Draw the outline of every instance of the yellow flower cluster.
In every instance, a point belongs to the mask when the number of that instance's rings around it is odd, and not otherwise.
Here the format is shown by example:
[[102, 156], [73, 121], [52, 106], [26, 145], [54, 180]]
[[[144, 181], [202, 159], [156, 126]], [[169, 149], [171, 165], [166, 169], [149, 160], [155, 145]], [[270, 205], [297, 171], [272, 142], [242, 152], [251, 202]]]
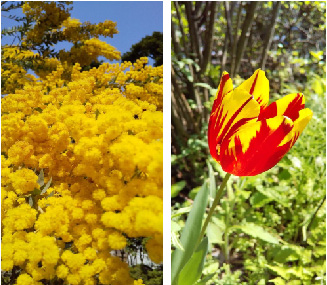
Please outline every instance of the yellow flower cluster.
[[[63, 78], [64, 66], [59, 62], [57, 68], [41, 80], [36, 81], [2, 98], [2, 232], [2, 270], [9, 271], [15, 266], [22, 268], [16, 284], [42, 284], [41, 280], [63, 279], [66, 284], [128, 284], [141, 285], [143, 280], [134, 280], [130, 277], [128, 264], [110, 253], [114, 250], [123, 250], [131, 238], [147, 238], [145, 246], [150, 258], [157, 263], [162, 262], [162, 210], [163, 156], [162, 133], [163, 120], [162, 113], [162, 67], [144, 66], [148, 59], [143, 58], [133, 65], [129, 62], [114, 64], [103, 63], [100, 67], [82, 72], [79, 64], [74, 65], [69, 79]], [[97, 48], [97, 39], [90, 42]]]
[[57, 30], [58, 33], [62, 32], [63, 37], [68, 41], [73, 42], [84, 41], [93, 37], [99, 37], [100, 35], [106, 37], [113, 37], [113, 35], [118, 33], [118, 30], [116, 28], [116, 23], [111, 21], [107, 20], [98, 24], [91, 24], [88, 22], [82, 23], [77, 19], [73, 19], [69, 17], [62, 24], [59, 30]]
[[55, 1], [25, 1], [22, 7], [23, 12], [26, 16], [30, 22], [35, 22], [35, 25], [26, 33], [24, 41], [30, 44], [41, 44], [44, 42], [44, 38], [47, 33], [48, 32], [60, 26], [62, 22], [66, 20], [70, 15], [68, 9], [64, 9], [60, 3]]
[[52, 72], [58, 72], [59, 67], [60, 69], [61, 62], [56, 58], [51, 58], [45, 57], [47, 58], [42, 58], [36, 62], [35, 61], [34, 67], [34, 71], [36, 75], [43, 79], [47, 76]]
[[100, 55], [103, 56], [109, 60], [120, 60], [120, 52], [118, 51], [112, 46], [96, 38], [83, 41], [83, 45], [79, 46], [73, 46], [70, 51], [60, 50], [59, 57], [62, 62], [66, 62], [70, 65], [75, 62], [79, 63], [82, 67], [90, 64], [91, 62], [96, 60]]
[[[138, 99], [146, 101], [157, 106], [162, 110], [163, 90], [160, 86], [162, 86], [163, 66], [161, 66], [154, 68], [151, 66], [144, 66], [148, 60], [146, 57], [142, 57], [134, 63], [129, 72], [126, 72], [126, 74], [120, 73], [121, 77], [117, 78], [117, 81], [121, 79], [126, 80], [126, 77], [133, 83], [126, 85], [126, 93], [129, 98]], [[139, 84], [139, 82], [145, 82], [145, 84]], [[155, 94], [155, 96], [152, 95]]]
[[3, 51], [3, 55], [2, 57], [6, 59], [9, 58], [15, 58], [16, 61], [27, 59], [36, 58], [40, 55], [37, 53], [32, 52], [34, 51], [28, 50], [21, 50], [19, 47], [15, 46], [10, 46], [6, 45], [2, 47]]
[[27, 60], [34, 61], [38, 59], [39, 55], [29, 50], [22, 50], [15, 46], [10, 46], [6, 45], [2, 47], [2, 59], [1, 70], [2, 84], [1, 88], [2, 90], [2, 94], [6, 94], [11, 93], [17, 88], [21, 88], [25, 85], [36, 81], [36, 78], [32, 75], [27, 73], [20, 62]]

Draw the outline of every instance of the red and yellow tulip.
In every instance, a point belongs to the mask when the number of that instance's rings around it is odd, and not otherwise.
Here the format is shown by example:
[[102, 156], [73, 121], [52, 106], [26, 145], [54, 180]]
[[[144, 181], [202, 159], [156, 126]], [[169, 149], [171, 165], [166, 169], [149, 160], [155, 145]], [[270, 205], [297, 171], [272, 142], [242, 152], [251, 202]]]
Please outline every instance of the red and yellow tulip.
[[239, 176], [253, 176], [268, 170], [278, 163], [283, 156], [290, 150], [305, 127], [312, 117], [312, 112], [309, 108], [304, 108], [304, 96], [300, 93], [296, 93], [290, 94], [268, 105], [269, 99], [269, 82], [263, 70], [256, 70], [254, 74], [237, 88], [233, 89], [233, 85], [228, 73], [224, 72], [221, 79], [210, 117], [208, 129], [208, 142], [211, 155], [222, 167], [224, 171]]

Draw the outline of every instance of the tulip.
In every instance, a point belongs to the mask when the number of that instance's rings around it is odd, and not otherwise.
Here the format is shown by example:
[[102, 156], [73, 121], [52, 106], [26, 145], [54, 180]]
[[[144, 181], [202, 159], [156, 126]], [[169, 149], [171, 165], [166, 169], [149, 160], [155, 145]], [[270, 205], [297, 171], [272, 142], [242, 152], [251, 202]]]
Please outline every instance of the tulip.
[[237, 88], [233, 89], [233, 85], [228, 73], [224, 72], [221, 79], [213, 105], [208, 127], [208, 142], [211, 155], [222, 167], [224, 171], [239, 176], [253, 176], [268, 170], [278, 163], [281, 159], [292, 147], [305, 127], [312, 117], [312, 112], [309, 108], [304, 108], [304, 96], [300, 93], [296, 93], [290, 94], [268, 105], [269, 101], [269, 82], [263, 70], [256, 70], [254, 74]]

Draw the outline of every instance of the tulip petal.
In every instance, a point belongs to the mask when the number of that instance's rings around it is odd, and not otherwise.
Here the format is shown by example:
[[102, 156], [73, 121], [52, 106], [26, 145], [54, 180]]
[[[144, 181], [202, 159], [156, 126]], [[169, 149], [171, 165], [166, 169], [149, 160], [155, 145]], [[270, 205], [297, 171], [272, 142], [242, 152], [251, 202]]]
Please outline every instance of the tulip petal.
[[218, 87], [214, 104], [220, 104], [222, 100], [225, 96], [227, 94], [233, 90], [233, 84], [231, 79], [229, 75], [226, 71], [224, 71], [221, 78], [220, 83]]
[[208, 128], [208, 140], [210, 152], [214, 159], [215, 159], [219, 162], [220, 145], [226, 135], [227, 137], [230, 131], [234, 132], [249, 121], [255, 118], [257, 118], [260, 112], [260, 108], [258, 102], [246, 91], [241, 89], [237, 89], [231, 92], [230, 92], [224, 96], [220, 104], [214, 105], [210, 116]]
[[220, 108], [222, 101], [226, 95], [227, 94], [233, 90], [233, 86], [232, 81], [229, 75], [226, 71], [224, 71], [221, 78], [213, 105], [209, 123], [208, 128], [208, 138], [209, 146], [211, 154], [216, 160], [218, 159], [217, 154], [216, 148], [218, 140], [218, 130], [217, 128], [213, 128], [213, 121], [215, 121], [219, 118], [217, 118], [218, 111], [213, 117], [213, 113]]
[[237, 88], [243, 89], [250, 93], [259, 104], [261, 108], [262, 109], [263, 109], [268, 105], [269, 101], [269, 82], [265, 75], [265, 72], [259, 69], [254, 72], [254, 73], [250, 78], [246, 80], [238, 87]]
[[304, 97], [302, 93], [293, 93], [287, 95], [280, 99], [272, 103], [260, 113], [258, 120], [266, 119], [271, 118], [277, 116], [283, 115], [288, 117], [294, 121], [299, 117], [299, 111], [303, 109], [305, 105], [305, 101]]
[[310, 109], [306, 108], [302, 110], [301, 109], [299, 113], [299, 117], [294, 123], [294, 129], [296, 137], [296, 139], [297, 139], [304, 129], [310, 120], [311, 120], [313, 113]]
[[294, 127], [290, 133], [286, 136], [280, 144], [280, 146], [289, 142], [290, 142], [290, 147], [292, 147], [295, 143], [302, 132], [308, 123], [311, 119], [313, 114], [311, 110], [307, 108], [300, 110], [299, 113], [298, 117], [294, 122]]
[[[292, 120], [284, 116], [278, 116], [267, 120], [257, 121], [253, 121], [242, 127], [228, 139], [223, 140], [221, 147], [220, 162], [223, 169], [227, 172], [239, 176], [253, 176], [261, 173], [273, 167], [285, 155], [292, 145], [292, 140], [288, 140], [285, 144], [280, 144], [284, 139], [292, 130], [294, 126]], [[302, 127], [302, 123], [299, 123], [299, 128]]]

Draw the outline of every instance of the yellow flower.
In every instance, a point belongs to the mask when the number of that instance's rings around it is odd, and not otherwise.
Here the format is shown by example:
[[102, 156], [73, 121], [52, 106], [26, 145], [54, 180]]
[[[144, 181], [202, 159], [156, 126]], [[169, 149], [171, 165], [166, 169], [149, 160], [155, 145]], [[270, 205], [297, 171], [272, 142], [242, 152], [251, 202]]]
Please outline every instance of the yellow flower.
[[26, 162], [25, 163], [29, 161], [34, 152], [34, 150], [33, 145], [32, 145], [25, 141], [18, 141], [13, 145], [12, 145], [8, 151], [8, 157], [12, 163], [18, 166], [24, 162]]
[[134, 285], [144, 285], [143, 280], [141, 279], [137, 279], [139, 280], [134, 280]]
[[[104, 63], [86, 72], [85, 67], [102, 55], [111, 60], [120, 58], [120, 53], [113, 47], [98, 39], [98, 35], [111, 36], [117, 33], [116, 23], [109, 21], [93, 25], [69, 18], [69, 12], [56, 2], [37, 2], [29, 1], [23, 4], [23, 12], [34, 24], [23, 40], [22, 47], [5, 47], [2, 70], [5, 85], [1, 88], [7, 95], [2, 98], [2, 232], [2, 270], [9, 271], [16, 266], [21, 272], [16, 284], [38, 284], [42, 279], [52, 283], [55, 277], [68, 284], [134, 284], [134, 280], [130, 277], [128, 264], [117, 257], [112, 256], [111, 251], [125, 248], [128, 238], [143, 237], [149, 240], [145, 246], [154, 262], [162, 261], [162, 160], [162, 130], [163, 118], [162, 114], [163, 76], [162, 67], [146, 66], [148, 58], [141, 58], [134, 63], [128, 62], [110, 64]], [[47, 54], [39, 55], [29, 50], [32, 42], [40, 44], [49, 31], [55, 32], [59, 38], [75, 43], [69, 51], [61, 51], [58, 58], [50, 58]], [[23, 62], [27, 60], [34, 63], [33, 70], [38, 77], [28, 75], [25, 69], [14, 61], [18, 58]], [[44, 177], [39, 182], [37, 173], [41, 175], [41, 169]], [[27, 202], [33, 200], [33, 209]], [[144, 284], [139, 279], [135, 284]]]
[[18, 276], [16, 285], [27, 285], [42, 284], [38, 282], [35, 283], [35, 282], [31, 276], [27, 274], [22, 274]]
[[16, 171], [10, 174], [10, 178], [15, 192], [18, 194], [25, 194], [34, 190], [35, 189], [39, 189], [40, 185], [37, 183], [38, 177], [33, 171], [29, 169], [24, 168]]
[[126, 244], [126, 239], [123, 235], [118, 232], [111, 232], [108, 237], [108, 242], [111, 249], [117, 250], [125, 248]]

